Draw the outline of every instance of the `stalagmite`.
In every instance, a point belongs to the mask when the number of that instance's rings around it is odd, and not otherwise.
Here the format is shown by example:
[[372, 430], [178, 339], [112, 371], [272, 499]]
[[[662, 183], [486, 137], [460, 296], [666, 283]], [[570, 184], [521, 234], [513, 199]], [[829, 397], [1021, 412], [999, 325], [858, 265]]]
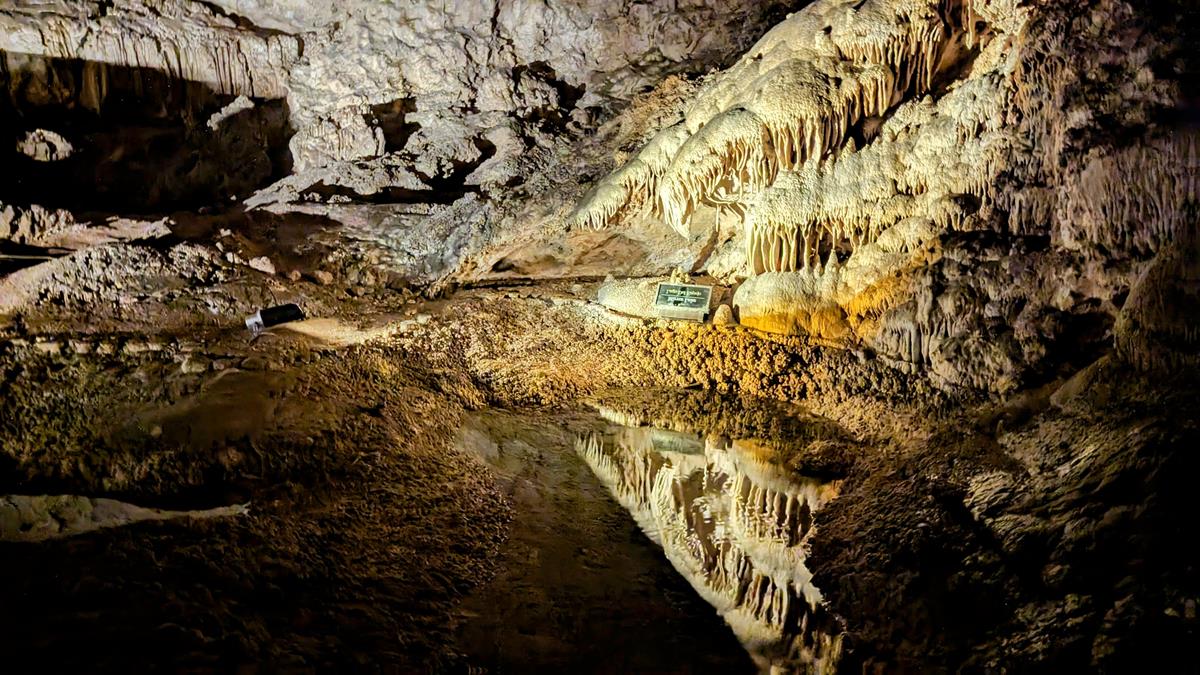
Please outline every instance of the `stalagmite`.
[[1200, 365], [1200, 329], [1195, 320], [1200, 303], [1200, 223], [1193, 222], [1180, 232], [1178, 239], [1168, 242], [1133, 287], [1115, 326], [1115, 348], [1118, 356], [1140, 370], [1166, 374], [1188, 372]]

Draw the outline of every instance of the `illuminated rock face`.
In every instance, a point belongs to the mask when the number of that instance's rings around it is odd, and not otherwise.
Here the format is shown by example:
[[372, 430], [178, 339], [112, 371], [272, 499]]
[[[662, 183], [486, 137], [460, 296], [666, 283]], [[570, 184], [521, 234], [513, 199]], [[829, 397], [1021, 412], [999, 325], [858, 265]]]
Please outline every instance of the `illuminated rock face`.
[[968, 3], [879, 2], [817, 2], [774, 28], [741, 60], [699, 92], [680, 123], [661, 132], [633, 161], [600, 183], [573, 215], [578, 224], [599, 227], [611, 223], [620, 211], [649, 203], [669, 224], [684, 233], [691, 215], [701, 203], [743, 214], [748, 272], [752, 273], [809, 271], [820, 274], [916, 211], [931, 211], [943, 226], [962, 221], [962, 214], [939, 202], [948, 195], [984, 188], [980, 177], [948, 165], [922, 167], [921, 156], [929, 160], [956, 143], [970, 139], [978, 146], [963, 154], [974, 161], [985, 160], [993, 140], [980, 134], [999, 125], [1000, 91], [983, 76], [935, 104], [923, 100], [938, 74], [958, 66], [985, 39], [974, 32], [980, 18]]
[[280, 98], [286, 95], [287, 70], [299, 59], [302, 41], [290, 34], [244, 31], [229, 17], [217, 15], [196, 4], [178, 2], [148, 3], [126, 2], [104, 3], [51, 2], [32, 4], [19, 3], [0, 12], [0, 49], [14, 53], [76, 59], [92, 64], [89, 85], [93, 99], [104, 95], [106, 66], [132, 66], [156, 70], [179, 80], [203, 84], [222, 94], [242, 94], [259, 98]]
[[197, 3], [179, 1], [51, 2], [0, 8], [0, 51], [82, 60], [95, 71], [92, 89], [103, 94], [105, 66], [133, 66], [159, 71], [178, 80], [206, 85], [217, 93], [264, 99], [287, 99], [295, 135], [291, 147], [297, 171], [357, 160], [376, 159], [409, 145], [423, 175], [436, 176], [453, 171], [452, 162], [482, 162], [478, 139], [502, 146], [524, 134], [514, 120], [543, 115], [570, 117], [579, 101], [579, 110], [627, 98], [694, 58], [717, 60], [737, 51], [764, 19], [789, 5], [785, 2], [695, 2], [682, 7], [672, 2], [641, 3], [633, 12], [607, 2], [349, 2], [337, 6], [301, 0], [244, 0]]
[[[961, 343], [940, 351], [937, 344], [958, 336], [953, 323], [971, 324], [976, 307], [960, 307], [946, 314], [900, 307], [915, 297], [921, 271], [940, 264], [949, 235], [989, 231], [1013, 238], [1047, 237], [1054, 251], [1083, 259], [1070, 264], [1087, 268], [1090, 259], [1126, 258], [1139, 265], [1176, 237], [1195, 198], [1196, 133], [1154, 121], [1181, 101], [1178, 77], [1153, 65], [1150, 53], [1171, 54], [1172, 46], [1136, 36], [1137, 11], [1115, 2], [1093, 2], [1086, 11], [1006, 0], [939, 2], [931, 0], [821, 0], [797, 12], [767, 34], [731, 68], [710, 78], [684, 110], [625, 165], [596, 184], [571, 215], [572, 224], [586, 228], [612, 227], [646, 210], [686, 236], [695, 215], [712, 208], [741, 218], [744, 264], [734, 277], [747, 278], [734, 298], [741, 324], [771, 331], [864, 341], [899, 363], [935, 369]], [[1128, 284], [1130, 277], [1099, 271], [1081, 281], [1048, 269], [1022, 301], [1064, 310], [1066, 303], [1046, 288], [1109, 301], [1109, 288]], [[1126, 105], [1068, 88], [1082, 79], [1121, 91]], [[1098, 37], [1128, 30], [1138, 48], [1119, 52]], [[946, 381], [964, 385], [995, 376], [959, 373], [948, 367]], [[996, 358], [1019, 361], [1029, 355], [1007, 353]], [[1028, 266], [1064, 263], [1030, 258]]]
[[837, 483], [797, 477], [765, 458], [769, 454], [753, 440], [729, 441], [713, 435], [706, 439], [691, 433], [646, 427], [614, 427], [610, 433], [579, 438], [576, 449], [612, 494], [632, 514], [639, 525], [663, 550], [670, 562], [723, 617], [760, 666], [779, 672], [834, 673], [841, 646], [833, 620], [823, 611], [820, 592], [812, 585], [804, 551], [813, 527], [813, 514], [837, 494]]
[[[355, 254], [365, 241], [367, 265], [389, 267], [416, 283], [440, 281], [451, 274], [479, 275], [468, 260], [497, 232], [525, 234], [541, 224], [520, 211], [528, 202], [547, 219], [578, 194], [575, 165], [552, 177], [555, 190], [542, 188], [541, 170], [562, 163], [614, 111], [673, 73], [700, 71], [733, 58], [801, 0], [721, 0], [614, 3], [607, 0], [520, 0], [383, 2], [355, 0], [333, 4], [308, 0], [80, 0], [50, 0], [0, 5], [0, 93], [0, 119], [20, 134], [36, 130], [31, 120], [62, 117], [71, 124], [41, 124], [65, 143], [28, 142], [13, 159], [0, 147], [0, 166], [26, 183], [0, 193], [0, 232], [52, 229], [55, 210], [141, 214], [219, 206], [314, 211], [353, 230]], [[68, 146], [78, 155], [48, 167], [27, 158], [62, 157]], [[92, 184], [114, 184], [112, 199], [93, 199]], [[508, 265], [533, 276], [547, 266]], [[252, 103], [253, 108], [226, 108], [236, 99]], [[134, 111], [107, 111], [118, 101]], [[95, 139], [96, 116], [107, 131]], [[422, 221], [415, 228], [405, 218], [415, 213]], [[526, 193], [513, 189], [534, 182]]]

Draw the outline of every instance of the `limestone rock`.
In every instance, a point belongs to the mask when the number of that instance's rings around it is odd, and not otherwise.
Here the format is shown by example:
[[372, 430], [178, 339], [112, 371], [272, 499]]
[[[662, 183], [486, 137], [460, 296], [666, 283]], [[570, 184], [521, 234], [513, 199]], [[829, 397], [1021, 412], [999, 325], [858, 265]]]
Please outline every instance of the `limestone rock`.
[[606, 281], [598, 291], [597, 302], [607, 308], [627, 315], [646, 318], [655, 316], [654, 305], [656, 290], [659, 283], [670, 281], [669, 277], [640, 279], [617, 279]]
[[26, 207], [17, 206], [0, 202], [0, 239], [22, 244], [38, 244], [58, 233], [71, 229], [77, 225], [75, 218], [70, 212], [64, 209], [48, 209], [39, 205], [31, 205]]
[[299, 131], [289, 142], [296, 172], [319, 167], [335, 162], [374, 158], [384, 153], [385, 141], [382, 130], [369, 125], [364, 116], [367, 112], [363, 106], [349, 106], [338, 110]]
[[197, 374], [205, 372], [210, 368], [210, 360], [204, 357], [192, 354], [188, 354], [183, 360], [180, 365], [180, 372], [187, 374]]
[[807, 334], [834, 339], [846, 337], [850, 331], [844, 311], [834, 303], [824, 298], [819, 286], [828, 278], [809, 275], [767, 273], [747, 279], [735, 292], [733, 302], [742, 325], [764, 331], [788, 334]]
[[1193, 234], [1174, 243], [1160, 252], [1138, 281], [1119, 316], [1115, 328], [1117, 353], [1125, 361], [1142, 370], [1177, 373], [1182, 369], [1193, 369], [1200, 365], [1200, 330], [1195, 323], [1200, 309], [1200, 263], [1198, 257], [1200, 238]]
[[300, 41], [293, 36], [240, 30], [232, 20], [210, 11], [202, 5], [175, 0], [151, 3], [124, 0], [113, 3], [93, 2], [78, 3], [54, 1], [31, 5], [20, 3], [0, 10], [0, 51], [85, 61], [85, 77], [89, 77], [84, 105], [98, 106], [98, 99], [104, 95], [104, 80], [107, 69], [134, 65], [170, 73], [183, 80], [204, 83], [217, 92], [265, 98], [279, 98], [285, 95], [285, 81], [289, 66], [300, 56]]
[[248, 266], [265, 274], [273, 275], [277, 272], [274, 264], [267, 256], [258, 256], [247, 261]]
[[720, 326], [734, 326], [738, 323], [734, 315], [732, 307], [727, 304], [721, 304], [716, 309], [713, 314], [712, 320], [715, 325]]
[[[575, 111], [624, 99], [691, 59], [709, 59], [754, 37], [757, 25], [775, 9], [791, 2], [697, 2], [685, 6], [659, 1], [641, 4], [631, 13], [605, 2], [493, 2], [454, 5], [425, 1], [395, 4], [356, 2], [341, 6], [336, 15], [320, 8], [276, 2], [237, 3], [237, 13], [272, 26], [285, 24], [306, 35], [304, 55], [289, 71], [288, 100], [297, 133], [290, 146], [299, 171], [340, 159], [377, 157], [385, 153], [403, 152], [420, 175], [447, 177], [459, 166], [492, 160], [493, 167], [512, 163], [538, 134], [521, 122], [543, 118], [563, 121]], [[498, 143], [496, 130], [509, 128], [518, 120], [520, 143], [507, 136]], [[712, 30], [722, 24], [731, 30]]]
[[58, 161], [70, 157], [74, 150], [72, 144], [60, 134], [43, 129], [36, 129], [28, 132], [17, 141], [17, 151], [36, 161], [47, 162]]
[[222, 123], [234, 117], [240, 113], [252, 109], [254, 105], [253, 101], [243, 94], [238, 97], [215, 113], [205, 122], [208, 128], [215, 131], [221, 127]]
[[100, 529], [121, 526], [137, 522], [189, 517], [194, 518], [224, 517], [242, 515], [248, 512], [247, 504], [193, 511], [171, 511], [145, 508], [110, 499], [65, 495], [7, 495], [0, 498], [0, 542], [34, 542], [78, 535]]

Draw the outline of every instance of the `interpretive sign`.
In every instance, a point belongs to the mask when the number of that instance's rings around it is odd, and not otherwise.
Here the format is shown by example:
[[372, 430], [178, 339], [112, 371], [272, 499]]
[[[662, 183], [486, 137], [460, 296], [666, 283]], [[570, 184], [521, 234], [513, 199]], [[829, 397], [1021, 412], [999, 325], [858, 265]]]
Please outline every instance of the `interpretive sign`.
[[656, 290], [654, 307], [658, 315], [665, 318], [684, 319], [702, 321], [706, 320], [710, 310], [712, 287], [698, 285], [667, 283], [659, 283]]

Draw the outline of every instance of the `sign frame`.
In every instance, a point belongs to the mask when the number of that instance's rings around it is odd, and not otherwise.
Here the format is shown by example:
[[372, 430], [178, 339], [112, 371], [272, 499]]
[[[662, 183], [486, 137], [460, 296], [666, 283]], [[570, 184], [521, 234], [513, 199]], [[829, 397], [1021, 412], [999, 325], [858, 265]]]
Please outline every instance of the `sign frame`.
[[683, 284], [668, 282], [659, 282], [656, 286], [653, 306], [657, 315], [663, 318], [691, 320], [702, 322], [707, 320], [711, 310], [713, 286], [692, 284]]

